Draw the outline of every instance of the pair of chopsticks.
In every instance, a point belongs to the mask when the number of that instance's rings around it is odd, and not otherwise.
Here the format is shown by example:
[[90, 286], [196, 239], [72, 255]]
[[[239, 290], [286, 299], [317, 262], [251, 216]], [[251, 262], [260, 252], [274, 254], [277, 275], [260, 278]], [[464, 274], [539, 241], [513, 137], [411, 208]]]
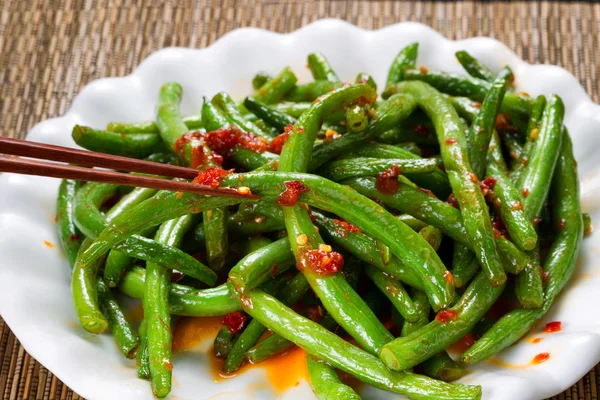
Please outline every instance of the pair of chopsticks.
[[193, 179], [197, 176], [199, 171], [195, 169], [152, 162], [84, 150], [80, 150], [59, 146], [8, 138], [0, 138], [0, 172], [8, 172], [27, 175], [32, 175], [77, 180], [98, 182], [129, 186], [150, 188], [215, 196], [256, 199], [260, 197], [252, 194], [243, 194], [234, 189], [224, 188], [214, 188], [209, 186], [186, 182], [101, 170], [90, 168], [2, 156], [1, 154], [62, 162], [83, 165], [89, 167], [97, 167], [177, 178]]

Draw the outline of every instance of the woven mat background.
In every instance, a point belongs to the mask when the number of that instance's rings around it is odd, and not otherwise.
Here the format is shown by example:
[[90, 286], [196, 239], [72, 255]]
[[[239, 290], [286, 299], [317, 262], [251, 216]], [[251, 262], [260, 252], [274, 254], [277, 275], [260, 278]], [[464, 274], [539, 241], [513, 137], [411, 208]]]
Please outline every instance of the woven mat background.
[[[90, 81], [104, 77], [126, 75], [147, 56], [160, 48], [169, 46], [206, 47], [229, 30], [246, 26], [259, 27], [280, 32], [289, 32], [320, 18], [331, 17], [343, 19], [365, 28], [379, 28], [399, 21], [418, 21], [429, 25], [454, 40], [474, 36], [493, 36], [504, 42], [528, 62], [556, 64], [565, 67], [575, 75], [596, 102], [600, 102], [600, 86], [598, 75], [600, 64], [600, 4], [547, 2], [426, 2], [361, 1], [227, 0], [146, 1], [122, 0], [0, 0], [0, 135], [11, 137], [23, 137], [35, 123], [64, 113], [79, 90]], [[0, 394], [3, 399], [76, 399], [80, 398], [26, 352], [0, 317]], [[599, 399], [600, 365], [574, 386], [552, 399]]]

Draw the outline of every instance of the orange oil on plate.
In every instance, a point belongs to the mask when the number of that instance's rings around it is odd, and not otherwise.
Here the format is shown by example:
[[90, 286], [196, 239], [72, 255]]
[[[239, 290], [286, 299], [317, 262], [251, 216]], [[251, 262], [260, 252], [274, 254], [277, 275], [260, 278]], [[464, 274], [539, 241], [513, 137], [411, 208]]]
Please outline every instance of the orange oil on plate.
[[48, 248], [53, 248], [56, 246], [53, 243], [46, 240], [43, 241], [43, 242], [45, 246], [50, 247]]
[[[295, 347], [281, 354], [266, 360], [258, 364], [244, 364], [236, 373], [227, 374], [222, 371], [225, 360], [215, 357], [212, 345], [207, 354], [210, 362], [213, 381], [217, 383], [234, 377], [252, 369], [260, 369], [264, 370], [271, 388], [278, 393], [282, 393], [297, 385], [303, 380], [308, 380], [306, 361], [306, 352], [302, 349]], [[185, 351], [214, 338], [220, 330], [222, 317], [207, 317], [193, 318], [181, 318], [177, 321], [173, 334], [173, 345], [172, 349], [174, 353]], [[251, 384], [248, 390], [257, 389], [265, 389], [264, 387]]]

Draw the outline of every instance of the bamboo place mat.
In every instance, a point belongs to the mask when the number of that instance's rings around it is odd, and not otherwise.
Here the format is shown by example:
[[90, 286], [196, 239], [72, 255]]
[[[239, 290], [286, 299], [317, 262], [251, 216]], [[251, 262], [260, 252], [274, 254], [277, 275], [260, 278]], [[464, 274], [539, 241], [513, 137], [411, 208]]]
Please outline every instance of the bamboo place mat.
[[[0, 0], [0, 134], [10, 137], [23, 137], [34, 124], [45, 119], [62, 115], [70, 105], [75, 95], [84, 85], [98, 78], [126, 75], [147, 56], [162, 47], [177, 46], [197, 48], [206, 47], [225, 33], [239, 27], [252, 26], [280, 32], [289, 32], [317, 19], [329, 17], [344, 19], [361, 27], [374, 29], [402, 21], [418, 21], [431, 26], [449, 38], [460, 39], [475, 36], [491, 36], [503, 41], [527, 62], [557, 64], [573, 72], [596, 103], [599, 99], [598, 68], [600, 64], [600, 4], [585, 3], [533, 2], [447, 2], [331, 1], [223, 0], [174, 1], [82, 0]], [[0, 393], [3, 399], [76, 399], [80, 398], [26, 352], [0, 317]], [[598, 399], [600, 365], [573, 386], [553, 399]]]

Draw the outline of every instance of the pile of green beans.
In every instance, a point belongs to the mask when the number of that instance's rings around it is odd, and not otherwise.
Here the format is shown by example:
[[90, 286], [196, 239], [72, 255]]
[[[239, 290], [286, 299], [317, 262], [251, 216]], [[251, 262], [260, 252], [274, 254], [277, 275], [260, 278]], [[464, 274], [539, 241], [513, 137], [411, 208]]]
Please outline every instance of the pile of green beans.
[[[463, 377], [465, 365], [482, 361], [522, 338], [548, 311], [573, 272], [585, 228], [591, 222], [580, 211], [577, 173], [571, 141], [563, 122], [564, 106], [558, 95], [529, 98], [512, 90], [513, 73], [507, 65], [497, 74], [463, 50], [455, 54], [469, 76], [427, 70], [417, 66], [418, 44], [414, 43], [401, 50], [392, 63], [381, 98], [372, 76], [361, 72], [352, 83], [345, 83], [322, 53], [309, 54], [307, 63], [314, 80], [300, 85], [290, 67], [273, 76], [260, 72], [251, 81], [256, 92], [237, 103], [224, 91], [205, 99], [195, 115], [183, 117], [179, 109], [184, 89], [176, 82], [165, 83], [159, 93], [156, 121], [133, 123], [111, 122], [104, 130], [76, 125], [72, 131], [75, 142], [89, 150], [197, 167], [199, 182], [214, 178], [218, 185], [251, 192], [262, 197], [256, 201], [137, 188], [123, 196], [120, 186], [63, 180], [57, 202], [59, 240], [73, 269], [72, 295], [78, 319], [86, 330], [97, 335], [109, 329], [124, 357], [137, 360], [139, 378], [150, 380], [154, 395], [165, 398], [172, 390], [172, 325], [177, 318], [225, 316], [213, 346], [215, 355], [225, 359], [224, 372], [233, 374], [247, 362], [258, 363], [297, 345], [306, 351], [308, 379], [320, 399], [361, 399], [358, 393], [338, 379], [337, 368], [370, 385], [417, 399], [479, 399], [483, 390], [478, 386], [449, 383]], [[501, 295], [519, 306], [503, 315], [455, 362], [445, 350], [473, 331]], [[129, 321], [117, 293], [142, 300], [144, 321]], [[544, 241], [552, 240], [549, 253], [540, 252], [537, 224], [541, 221], [554, 232], [543, 232]], [[391, 314], [395, 330], [385, 323]]]

